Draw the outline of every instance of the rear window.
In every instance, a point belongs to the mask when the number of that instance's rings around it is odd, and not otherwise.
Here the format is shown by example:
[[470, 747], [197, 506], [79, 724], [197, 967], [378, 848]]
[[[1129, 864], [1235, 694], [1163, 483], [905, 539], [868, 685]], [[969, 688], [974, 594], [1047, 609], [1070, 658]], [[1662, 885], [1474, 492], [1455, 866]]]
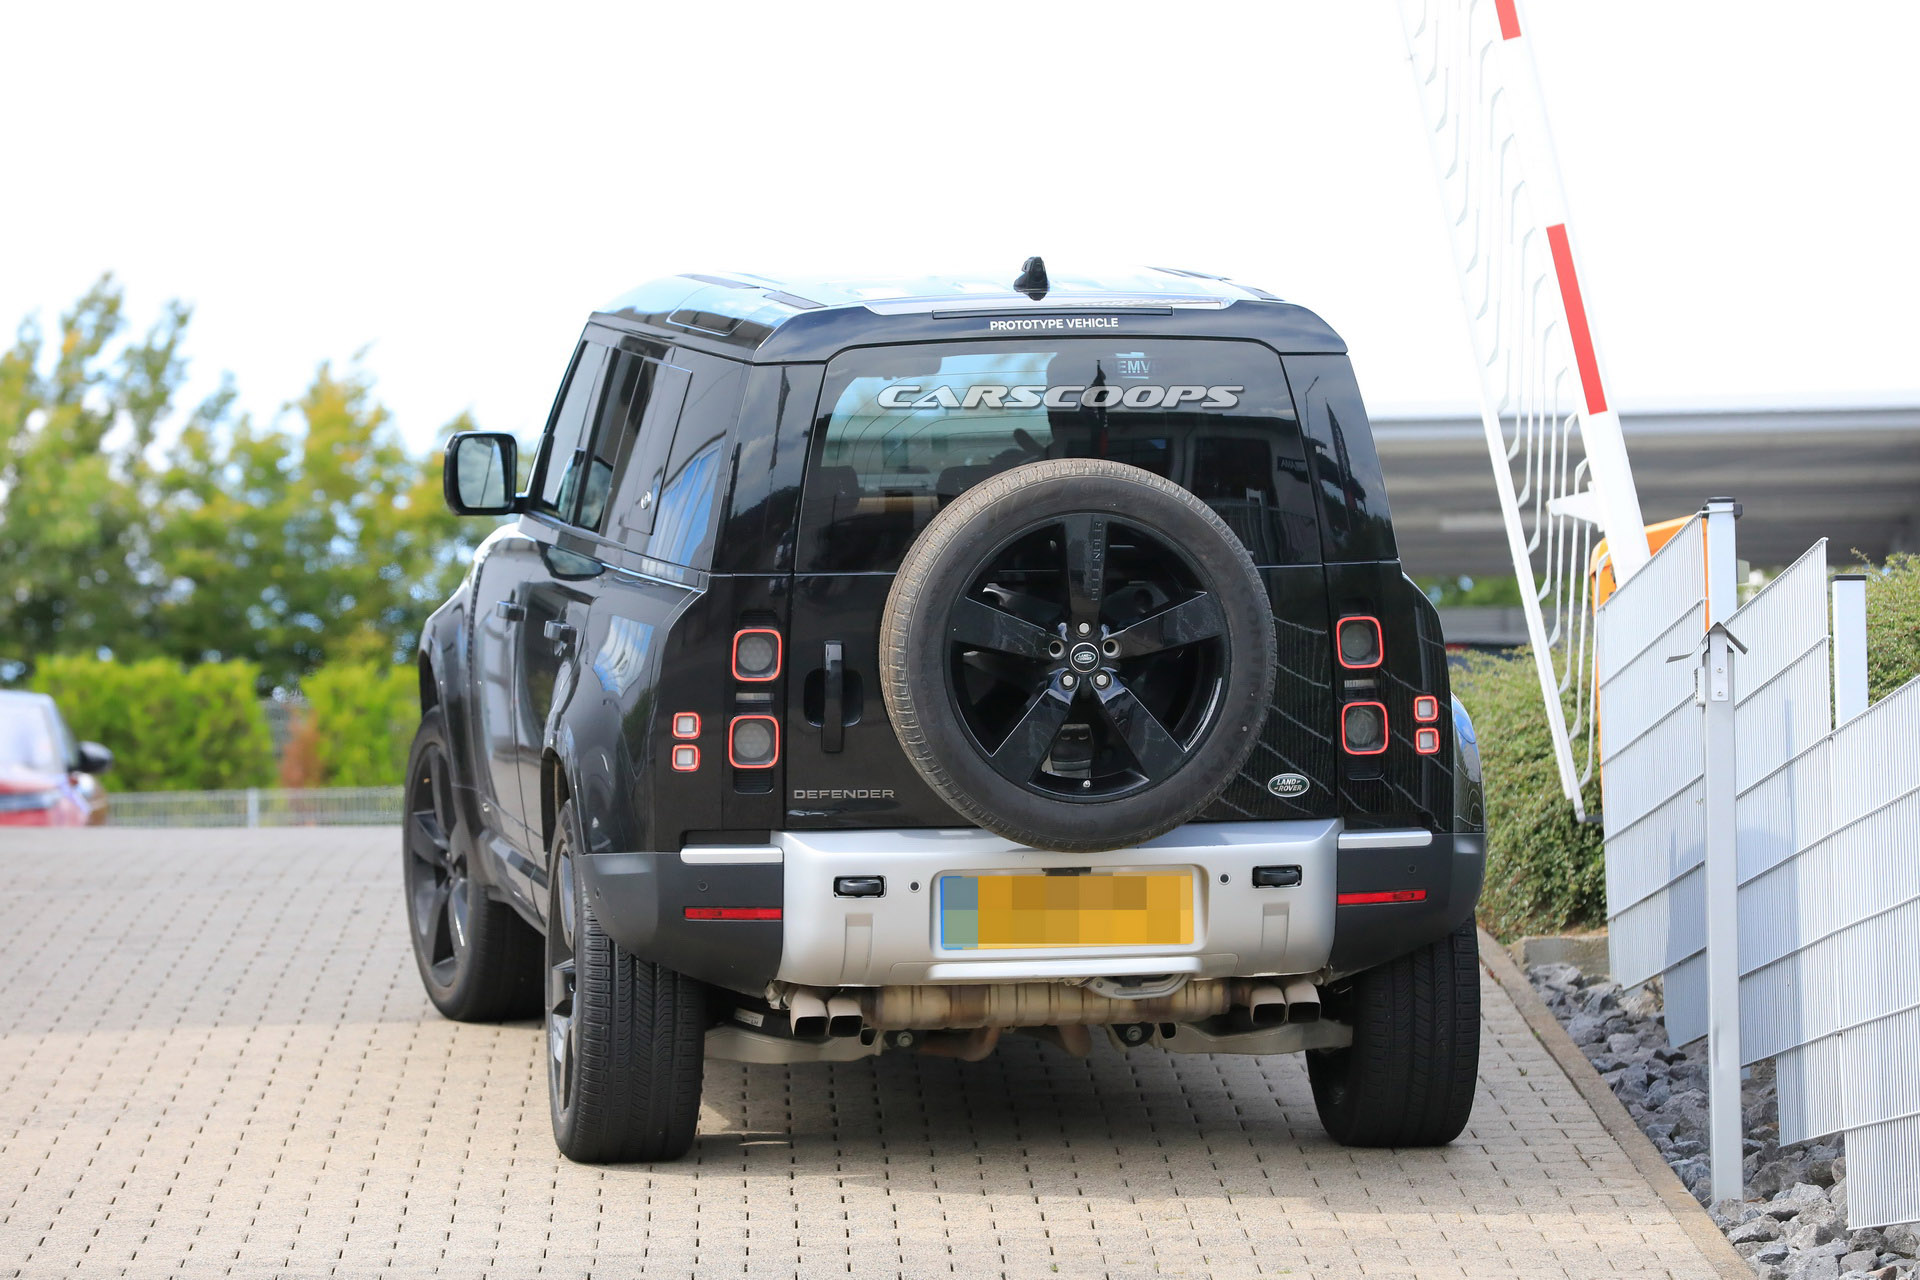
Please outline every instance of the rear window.
[[1035, 341], [1031, 338], [1007, 343], [925, 344], [844, 352], [827, 366], [805, 490], [799, 568], [804, 572], [892, 571], [920, 530], [959, 493], [992, 475], [1027, 462], [1048, 458], [1100, 457], [1140, 467], [1181, 484], [1209, 504], [1240, 537], [1257, 564], [1317, 562], [1321, 553], [1306, 459], [1281, 363], [1271, 349], [1250, 342], [1165, 339]]

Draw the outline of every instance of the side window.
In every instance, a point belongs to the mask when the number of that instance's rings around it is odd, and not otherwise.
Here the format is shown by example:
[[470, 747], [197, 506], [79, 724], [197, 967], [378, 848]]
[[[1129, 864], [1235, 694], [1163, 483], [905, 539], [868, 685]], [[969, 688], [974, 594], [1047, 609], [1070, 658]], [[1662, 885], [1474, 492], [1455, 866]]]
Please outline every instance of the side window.
[[610, 480], [610, 499], [605, 534], [638, 550], [652, 531], [676, 424], [687, 391], [688, 371], [671, 364], [649, 362], [650, 388], [643, 406], [637, 406], [627, 419], [626, 441]]
[[588, 468], [585, 445], [586, 430], [605, 364], [606, 348], [591, 342], [582, 343], [546, 431], [528, 505], [530, 510], [568, 520], [572, 519], [574, 505]]
[[621, 349], [609, 352], [604, 394], [599, 402], [576, 524], [601, 533], [614, 482], [634, 448], [636, 432], [628, 428], [642, 418], [649, 397], [658, 363]]
[[745, 368], [735, 362], [690, 354], [684, 357], [693, 367], [655, 510], [655, 520], [648, 555], [676, 564], [705, 569], [711, 561], [714, 531], [731, 470], [729, 444], [744, 392]]

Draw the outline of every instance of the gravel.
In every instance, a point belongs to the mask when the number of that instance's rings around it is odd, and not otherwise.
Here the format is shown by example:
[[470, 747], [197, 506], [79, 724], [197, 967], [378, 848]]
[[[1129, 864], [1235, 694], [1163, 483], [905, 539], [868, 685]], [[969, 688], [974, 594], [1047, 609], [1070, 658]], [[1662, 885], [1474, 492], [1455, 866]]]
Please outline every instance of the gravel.
[[[1708, 1208], [1735, 1248], [1765, 1280], [1920, 1280], [1920, 1235], [1914, 1225], [1849, 1230], [1846, 1224], [1846, 1174], [1843, 1136], [1783, 1147], [1778, 1144], [1777, 1099], [1772, 1062], [1756, 1063], [1742, 1087], [1746, 1201], [1723, 1201]], [[1705, 1041], [1681, 1050], [1669, 1044], [1656, 989], [1627, 990], [1566, 964], [1547, 964], [1527, 970], [1532, 985], [1690, 1191], [1707, 1206], [1711, 1192]]]

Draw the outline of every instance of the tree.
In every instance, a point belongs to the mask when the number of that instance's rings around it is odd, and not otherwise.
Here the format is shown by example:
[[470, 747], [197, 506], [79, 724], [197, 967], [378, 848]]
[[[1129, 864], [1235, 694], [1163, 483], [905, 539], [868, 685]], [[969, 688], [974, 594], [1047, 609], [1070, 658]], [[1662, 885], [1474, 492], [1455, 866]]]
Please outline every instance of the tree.
[[13, 347], [0, 357], [0, 584], [0, 664], [16, 669], [40, 654], [59, 651], [149, 651], [144, 641], [153, 578], [145, 556], [151, 527], [143, 493], [149, 480], [144, 457], [184, 375], [178, 349], [190, 310], [171, 303], [147, 335], [108, 360], [106, 350], [123, 328], [121, 291], [109, 275], [97, 282], [61, 320], [57, 345], [48, 353], [40, 328], [31, 319], [20, 326]]
[[[437, 468], [407, 453], [357, 360], [343, 375], [323, 363], [305, 394], [289, 408], [298, 428], [258, 427], [250, 420], [196, 419], [183, 430], [163, 472], [155, 556], [170, 585], [156, 612], [156, 631], [170, 651], [184, 658], [243, 656], [260, 664], [270, 680], [289, 687], [324, 661], [408, 662], [426, 616], [458, 579], [471, 548], [469, 533], [439, 500]], [[464, 414], [448, 430], [470, 429]]]
[[[239, 657], [257, 664], [263, 688], [290, 687], [319, 663], [334, 658], [388, 663], [409, 661], [426, 614], [452, 590], [472, 549], [473, 535], [439, 500], [437, 458], [409, 454], [357, 357], [342, 373], [323, 362], [305, 393], [265, 426], [235, 411], [231, 381], [181, 418], [175, 404], [186, 371], [181, 346], [191, 310], [171, 302], [144, 338], [113, 348], [124, 326], [121, 288], [106, 275], [64, 316], [52, 347], [30, 319], [0, 360], [0, 680], [16, 679], [43, 656], [59, 653], [165, 656], [190, 663]], [[464, 414], [448, 430], [471, 428]]]

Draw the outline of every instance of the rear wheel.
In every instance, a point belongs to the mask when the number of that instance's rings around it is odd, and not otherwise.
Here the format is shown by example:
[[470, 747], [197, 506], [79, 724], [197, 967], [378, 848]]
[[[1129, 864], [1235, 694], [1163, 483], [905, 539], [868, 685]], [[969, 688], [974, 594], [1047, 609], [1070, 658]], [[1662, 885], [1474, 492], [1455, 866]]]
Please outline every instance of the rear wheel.
[[1362, 1147], [1413, 1147], [1446, 1145], [1459, 1135], [1469, 1119], [1476, 1085], [1479, 1051], [1480, 993], [1476, 933], [1470, 921], [1447, 938], [1353, 977], [1349, 1001], [1354, 1043], [1341, 1050], [1308, 1051], [1308, 1068], [1316, 1106], [1328, 1134], [1343, 1145]]
[[453, 795], [453, 780], [442, 712], [435, 707], [424, 714], [410, 754], [405, 795], [403, 874], [415, 957], [429, 999], [442, 1014], [457, 1021], [488, 1022], [533, 1017], [539, 1012], [539, 935], [506, 904], [489, 899], [484, 884], [473, 875]]
[[704, 999], [700, 984], [682, 974], [627, 954], [603, 931], [586, 898], [578, 864], [574, 809], [570, 802], [561, 808], [550, 862], [550, 908], [546, 941], [547, 1053], [551, 1116], [557, 1146], [566, 1157], [580, 1163], [646, 1162], [677, 1159], [688, 1151], [696, 1135], [704, 1051]]

